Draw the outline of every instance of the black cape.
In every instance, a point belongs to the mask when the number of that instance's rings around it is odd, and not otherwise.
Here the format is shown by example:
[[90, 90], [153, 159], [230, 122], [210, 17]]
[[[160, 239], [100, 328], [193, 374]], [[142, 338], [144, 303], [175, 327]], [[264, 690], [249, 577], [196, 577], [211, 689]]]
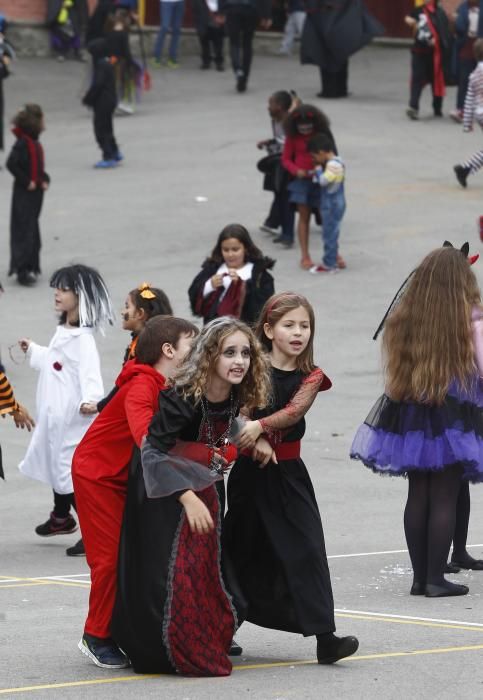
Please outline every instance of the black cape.
[[307, 15], [301, 40], [301, 63], [317, 65], [321, 68], [335, 72], [343, 67], [349, 57], [365, 46], [375, 37], [384, 33], [384, 28], [366, 9], [362, 0], [308, 0], [306, 4]]

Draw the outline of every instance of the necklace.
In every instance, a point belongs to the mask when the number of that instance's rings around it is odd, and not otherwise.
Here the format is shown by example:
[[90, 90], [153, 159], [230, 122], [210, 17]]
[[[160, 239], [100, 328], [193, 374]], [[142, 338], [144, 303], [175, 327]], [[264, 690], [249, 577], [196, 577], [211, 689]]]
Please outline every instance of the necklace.
[[216, 416], [222, 415], [225, 411], [220, 412], [214, 411], [210, 408], [204, 395], [200, 401], [202, 413], [202, 418], [198, 434], [198, 441], [204, 441], [213, 451], [213, 455], [210, 464], [211, 470], [217, 474], [222, 475], [224, 474], [226, 464], [223, 458], [224, 448], [228, 445], [233, 423], [238, 406], [231, 390], [230, 395], [230, 404], [226, 429], [218, 436], [215, 435], [215, 429], [214, 420]]

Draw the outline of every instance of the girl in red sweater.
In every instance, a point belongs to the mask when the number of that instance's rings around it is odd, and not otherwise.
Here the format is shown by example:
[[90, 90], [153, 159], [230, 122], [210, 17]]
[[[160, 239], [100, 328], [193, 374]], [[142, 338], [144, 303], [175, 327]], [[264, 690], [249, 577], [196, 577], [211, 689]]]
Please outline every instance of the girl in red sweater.
[[332, 140], [334, 153], [338, 153], [330, 127], [330, 123], [326, 115], [312, 105], [302, 104], [287, 116], [285, 124], [286, 138], [282, 158], [282, 166], [292, 175], [293, 179], [288, 188], [290, 193], [289, 198], [296, 208], [299, 215], [297, 229], [301, 251], [301, 267], [308, 270], [314, 265], [310, 257], [308, 242], [310, 213], [312, 209], [319, 209], [320, 203], [320, 188], [317, 183], [312, 183], [313, 165], [312, 159], [307, 147], [308, 141], [317, 133], [327, 134]]

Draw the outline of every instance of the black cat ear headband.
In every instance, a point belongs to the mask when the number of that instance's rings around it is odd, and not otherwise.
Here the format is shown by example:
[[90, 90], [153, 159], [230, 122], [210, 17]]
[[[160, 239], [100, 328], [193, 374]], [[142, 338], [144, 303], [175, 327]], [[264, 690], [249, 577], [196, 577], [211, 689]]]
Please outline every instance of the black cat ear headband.
[[[388, 317], [392, 310], [396, 306], [404, 292], [407, 284], [415, 272], [415, 270], [413, 270], [404, 281], [396, 293], [387, 310], [373, 337], [375, 341], [381, 332]], [[465, 242], [459, 250], [468, 261], [471, 266], [479, 259], [479, 253], [469, 257], [469, 243]], [[445, 239], [442, 247], [447, 247], [454, 248], [453, 244]]]

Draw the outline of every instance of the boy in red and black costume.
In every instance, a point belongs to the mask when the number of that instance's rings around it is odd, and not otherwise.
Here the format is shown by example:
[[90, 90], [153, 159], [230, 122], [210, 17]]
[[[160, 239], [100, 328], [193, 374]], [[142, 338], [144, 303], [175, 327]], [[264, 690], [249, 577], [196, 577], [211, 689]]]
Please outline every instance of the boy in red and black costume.
[[126, 362], [116, 382], [119, 390], [90, 427], [74, 453], [72, 471], [77, 509], [88, 563], [91, 570], [91, 588], [88, 614], [79, 648], [99, 667], [113, 669], [128, 667], [129, 661], [110, 636], [111, 617], [116, 595], [116, 577], [119, 540], [126, 497], [130, 459], [139, 458], [138, 449], [157, 410], [159, 393], [166, 387], [166, 383], [186, 354], [193, 338], [199, 332], [192, 323], [178, 318], [157, 316], [149, 321], [140, 335], [136, 350], [136, 359]]

